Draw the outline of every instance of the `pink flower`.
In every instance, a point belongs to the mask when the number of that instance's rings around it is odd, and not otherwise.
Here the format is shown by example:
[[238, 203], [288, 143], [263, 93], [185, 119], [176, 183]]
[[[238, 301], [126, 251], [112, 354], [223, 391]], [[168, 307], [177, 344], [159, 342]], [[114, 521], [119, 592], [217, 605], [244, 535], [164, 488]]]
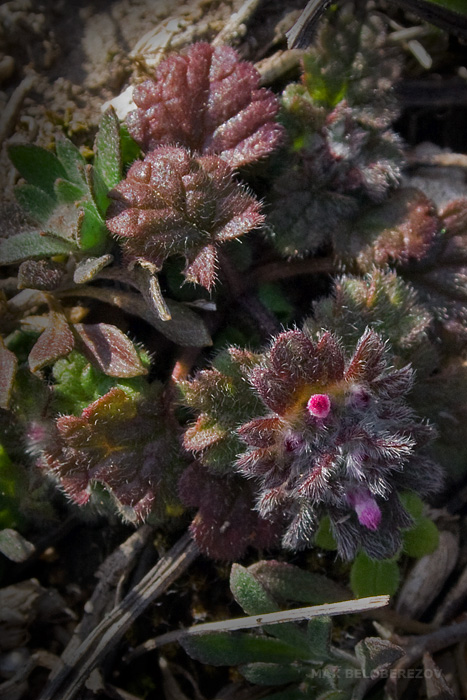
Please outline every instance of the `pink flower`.
[[307, 404], [307, 409], [312, 416], [322, 419], [327, 417], [330, 411], [331, 407], [331, 402], [329, 396], [326, 394], [313, 394], [310, 398]]
[[355, 510], [360, 524], [369, 529], [375, 531], [378, 529], [381, 521], [381, 511], [375, 500], [367, 489], [362, 489], [351, 492], [348, 496], [348, 502]]

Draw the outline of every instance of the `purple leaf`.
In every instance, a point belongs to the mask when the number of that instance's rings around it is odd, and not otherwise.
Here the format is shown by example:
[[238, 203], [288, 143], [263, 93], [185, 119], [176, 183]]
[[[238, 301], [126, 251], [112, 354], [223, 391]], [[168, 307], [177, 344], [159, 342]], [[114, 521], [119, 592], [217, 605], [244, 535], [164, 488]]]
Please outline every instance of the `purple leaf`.
[[94, 481], [103, 484], [113, 497], [123, 518], [135, 522], [143, 520], [155, 509], [163, 516], [166, 508], [174, 498], [172, 485], [180, 465], [177, 446], [177, 437], [169, 421], [161, 399], [162, 385], [154, 381], [150, 386], [151, 394], [147, 397], [127, 395], [122, 389], [115, 387], [85, 408], [80, 416], [67, 415], [59, 417], [56, 422], [56, 432], [43, 444], [39, 465], [56, 477], [65, 492], [76, 504], [83, 505], [90, 499]]
[[113, 377], [129, 378], [147, 374], [147, 369], [143, 366], [134, 346], [127, 336], [115, 326], [104, 323], [96, 324], [73, 324], [83, 346], [83, 351], [92, 362], [103, 372], [107, 375]]
[[56, 360], [69, 354], [74, 346], [74, 337], [69, 325], [63, 313], [51, 310], [49, 314], [48, 325], [42, 333], [29, 354], [28, 360], [31, 371], [36, 372], [48, 365], [53, 364]]
[[112, 201], [107, 214], [107, 227], [120, 241], [128, 261], [149, 265], [157, 272], [168, 256], [179, 255], [186, 259], [185, 275], [187, 279], [210, 289], [215, 282], [217, 258], [216, 247], [223, 242], [243, 235], [262, 224], [264, 219], [260, 212], [260, 203], [235, 180], [230, 167], [217, 156], [193, 157], [186, 149], [167, 146], [160, 146], [145, 157], [144, 161], [134, 163], [129, 170], [126, 179], [108, 194]]
[[184, 55], [172, 54], [157, 68], [155, 80], [148, 80], [135, 88], [133, 98], [138, 108], [127, 116], [127, 124], [130, 134], [145, 151], [150, 151], [161, 145], [181, 145], [201, 155], [218, 154], [233, 167], [239, 167], [257, 160], [267, 155], [278, 146], [282, 139], [283, 128], [274, 121], [278, 108], [278, 103], [272, 92], [264, 88], [258, 89], [259, 74], [251, 63], [240, 61], [235, 50], [229, 47], [213, 47], [206, 43], [199, 43], [191, 46]]

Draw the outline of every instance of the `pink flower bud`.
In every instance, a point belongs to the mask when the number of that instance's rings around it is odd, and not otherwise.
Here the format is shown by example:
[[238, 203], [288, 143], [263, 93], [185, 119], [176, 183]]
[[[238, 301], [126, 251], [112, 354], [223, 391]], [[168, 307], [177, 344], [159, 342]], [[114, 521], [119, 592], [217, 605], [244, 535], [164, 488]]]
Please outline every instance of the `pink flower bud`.
[[353, 492], [348, 495], [348, 503], [354, 508], [360, 523], [365, 527], [376, 532], [380, 524], [381, 520], [381, 511], [375, 500], [367, 489], [361, 489]]
[[331, 407], [331, 402], [329, 396], [326, 394], [313, 394], [308, 401], [307, 405], [307, 409], [312, 416], [322, 419], [327, 417], [330, 411]]

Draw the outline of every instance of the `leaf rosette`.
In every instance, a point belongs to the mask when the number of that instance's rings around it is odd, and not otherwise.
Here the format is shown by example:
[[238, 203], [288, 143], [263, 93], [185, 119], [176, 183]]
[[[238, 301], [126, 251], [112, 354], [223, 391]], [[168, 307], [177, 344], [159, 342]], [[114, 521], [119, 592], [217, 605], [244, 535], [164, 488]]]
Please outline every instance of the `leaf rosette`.
[[171, 146], [160, 146], [131, 166], [126, 178], [108, 194], [113, 201], [108, 210], [107, 226], [114, 235], [119, 238], [129, 262], [152, 266], [156, 270], [160, 270], [166, 257], [177, 255], [186, 259], [185, 278], [210, 289], [216, 277], [217, 249], [220, 244], [236, 238], [261, 225], [264, 218], [260, 213], [260, 203], [235, 180], [229, 166], [218, 156], [193, 157], [185, 149]]

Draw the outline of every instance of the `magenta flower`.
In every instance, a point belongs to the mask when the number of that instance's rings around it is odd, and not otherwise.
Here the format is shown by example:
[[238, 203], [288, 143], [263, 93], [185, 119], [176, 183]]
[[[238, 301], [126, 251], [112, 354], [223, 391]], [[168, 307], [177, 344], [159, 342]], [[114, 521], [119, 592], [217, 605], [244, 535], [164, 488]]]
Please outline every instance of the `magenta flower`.
[[[373, 558], [393, 557], [401, 545], [401, 531], [413, 522], [399, 499], [399, 492], [411, 490], [423, 496], [438, 490], [442, 482], [440, 467], [427, 456], [424, 449], [433, 437], [434, 429], [418, 418], [406, 400], [412, 384], [413, 371], [410, 366], [394, 369], [388, 348], [377, 333], [367, 327], [350, 356], [344, 351], [339, 338], [328, 332], [322, 333], [316, 341], [300, 329], [283, 332], [272, 343], [270, 349], [252, 359], [231, 348], [232, 359], [219, 356], [218, 369], [204, 370], [191, 382], [184, 383], [184, 393], [189, 405], [200, 410], [199, 419], [186, 430], [184, 445], [196, 453], [203, 466], [206, 480], [216, 473], [233, 485], [235, 472], [248, 480], [258, 516], [282, 532], [282, 546], [292, 550], [313, 546], [315, 533], [324, 515], [329, 517], [340, 555], [351, 560], [361, 547]], [[236, 444], [231, 435], [239, 437], [241, 442]]]

